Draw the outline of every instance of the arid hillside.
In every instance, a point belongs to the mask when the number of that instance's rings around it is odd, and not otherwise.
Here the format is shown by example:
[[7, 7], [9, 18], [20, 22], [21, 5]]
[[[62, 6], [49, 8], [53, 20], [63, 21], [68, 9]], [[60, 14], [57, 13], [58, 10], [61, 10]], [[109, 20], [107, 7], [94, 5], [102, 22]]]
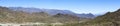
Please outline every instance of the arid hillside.
[[118, 11], [113, 12], [109, 12], [103, 15], [96, 17], [95, 19], [84, 22], [80, 23], [74, 23], [64, 25], [66, 26], [120, 26], [120, 9], [116, 10]]
[[72, 22], [70, 23], [74, 22], [78, 22], [79, 21], [79, 17], [73, 15], [65, 14], [61, 14], [59, 13], [55, 15], [49, 15], [48, 13], [42, 12], [29, 13], [22, 11], [15, 11], [11, 10], [8, 8], [4, 7], [0, 7], [0, 22], [3, 23], [19, 23], [32, 22], [36, 22], [49, 23], [53, 23], [57, 22], [61, 23], [65, 23]]

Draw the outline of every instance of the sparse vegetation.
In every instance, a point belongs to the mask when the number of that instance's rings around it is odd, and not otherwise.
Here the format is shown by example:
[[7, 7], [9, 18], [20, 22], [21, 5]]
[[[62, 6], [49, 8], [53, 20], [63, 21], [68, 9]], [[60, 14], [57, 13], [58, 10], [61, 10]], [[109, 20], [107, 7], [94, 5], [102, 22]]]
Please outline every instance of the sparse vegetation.
[[[45, 12], [41, 12], [29, 13], [22, 11], [13, 11], [8, 8], [4, 7], [0, 7], [0, 23], [20, 23], [33, 22], [34, 24], [34, 22], [47, 23], [67, 23], [78, 22], [79, 21], [78, 17], [71, 15], [67, 14], [63, 14], [57, 15], [59, 14], [54, 15], [50, 15]], [[51, 26], [53, 25], [49, 25], [47, 26]]]
[[[7, 9], [9, 8], [4, 7], [0, 7], [0, 22], [3, 23], [20, 23], [31, 22], [35, 23], [34, 22], [49, 23], [64, 23], [64, 25], [54, 25], [56, 26], [120, 26], [120, 9], [114, 12], [109, 12], [104, 15], [96, 17], [96, 18], [91, 20], [80, 23], [79, 22], [79, 18], [73, 15], [65, 14], [61, 14], [59, 13], [55, 15], [52, 15], [52, 16], [48, 14], [45, 12], [29, 13], [27, 13], [23, 11], [14, 11]], [[48, 26], [54, 26], [50, 24], [49, 24], [45, 25]], [[36, 26], [38, 25], [33, 25]]]
[[120, 26], [120, 9], [114, 12], [109, 12], [104, 15], [96, 17], [96, 18], [90, 21], [87, 21], [82, 23], [78, 23], [72, 24], [74, 23], [70, 24], [66, 24], [65, 26]]

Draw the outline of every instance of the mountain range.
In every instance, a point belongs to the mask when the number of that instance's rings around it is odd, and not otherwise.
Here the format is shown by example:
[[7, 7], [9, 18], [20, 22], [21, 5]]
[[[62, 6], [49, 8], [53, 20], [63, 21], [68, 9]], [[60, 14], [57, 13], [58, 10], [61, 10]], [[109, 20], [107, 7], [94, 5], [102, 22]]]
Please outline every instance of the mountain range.
[[[120, 26], [120, 9], [116, 10], [118, 11], [110, 12], [108, 12], [105, 14], [97, 17], [91, 20], [86, 21], [81, 23], [76, 23], [75, 25], [75, 23], [71, 25], [72, 24], [67, 24], [67, 26]], [[65, 26], [66, 26], [66, 25], [65, 24]]]
[[51, 9], [46, 9], [34, 8], [30, 8], [18, 7], [9, 7], [9, 9], [16, 11], [22, 11], [31, 13], [36, 12], [45, 12], [49, 14], [50, 15], [55, 15], [59, 13], [64, 14], [74, 15], [79, 17], [90, 18], [94, 18], [95, 17], [92, 13], [86, 14], [78, 14], [68, 10], [63, 10]]
[[[88, 14], [77, 14], [68, 10], [61, 10], [47, 9], [42, 9], [34, 8], [30, 8], [16, 7], [1, 7], [0, 5], [0, 22], [3, 23], [23, 23], [30, 22], [35, 23], [33, 22], [46, 23], [63, 23], [65, 24], [61, 26], [120, 26], [120, 9], [116, 10], [118, 11], [111, 12], [107, 12], [106, 14], [99, 16], [98, 16], [94, 18], [94, 15], [90, 13]], [[94, 19], [91, 19], [92, 18]]]
[[[79, 21], [79, 17], [72, 15], [67, 14], [63, 14], [59, 13], [55, 15], [49, 15], [48, 13], [44, 12], [36, 12], [30, 13], [19, 10], [16, 10], [16, 11], [9, 9], [11, 8], [4, 7], [0, 7], [0, 22], [3, 23], [23, 23], [30, 22], [34, 22], [47, 23], [56, 23], [57, 22], [62, 23], [66, 23], [71, 22], [69, 23], [74, 22], [78, 22]], [[22, 8], [21, 7], [21, 9], [22, 9]]]

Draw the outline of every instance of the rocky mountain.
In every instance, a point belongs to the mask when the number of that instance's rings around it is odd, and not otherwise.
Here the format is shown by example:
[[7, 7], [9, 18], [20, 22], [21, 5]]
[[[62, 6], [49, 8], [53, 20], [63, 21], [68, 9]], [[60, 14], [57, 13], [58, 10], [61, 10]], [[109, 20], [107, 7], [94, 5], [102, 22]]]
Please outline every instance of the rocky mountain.
[[[77, 23], [70, 26], [120, 26], [120, 9], [116, 10], [118, 11], [113, 12], [109, 12], [103, 15], [99, 16], [92, 20], [86, 21], [87, 22]], [[69, 25], [70, 25], [70, 24], [69, 23]]]
[[36, 12], [45, 12], [51, 15], [54, 15], [59, 13], [64, 14], [76, 14], [68, 10], [63, 10], [51, 9], [44, 9], [34, 8], [30, 8], [18, 7], [10, 7], [8, 8], [16, 11], [20, 11], [31, 12], [31, 13]]
[[33, 12], [45, 12], [51, 15], [55, 15], [59, 13], [61, 14], [65, 14], [74, 15], [78, 17], [91, 18], [92, 18], [96, 17], [92, 14], [91, 13], [87, 14], [77, 14], [71, 11], [67, 10], [62, 10], [50, 9], [44, 9], [34, 8], [30, 8], [18, 7], [9, 7], [9, 9], [16, 11], [23, 11], [32, 13]]
[[0, 7], [0, 22], [3, 23], [19, 23], [32, 22], [38, 22], [42, 23], [40, 22], [45, 23], [54, 23], [58, 22], [61, 23], [65, 23], [78, 22], [79, 21], [79, 17], [72, 15], [67, 14], [63, 14], [59, 13], [55, 15], [52, 15], [52, 16], [45, 12], [36, 12], [30, 13], [22, 11], [16, 11], [18, 10], [14, 11], [6, 7]]

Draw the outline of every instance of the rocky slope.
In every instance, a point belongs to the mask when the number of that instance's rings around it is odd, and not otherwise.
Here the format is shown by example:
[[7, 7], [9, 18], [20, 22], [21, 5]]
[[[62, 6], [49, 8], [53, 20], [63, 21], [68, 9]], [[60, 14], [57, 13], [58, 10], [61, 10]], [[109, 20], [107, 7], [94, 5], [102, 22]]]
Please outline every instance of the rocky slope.
[[67, 26], [120, 26], [120, 9], [114, 12], [109, 12], [101, 16], [96, 17], [95, 19], [84, 22], [80, 23], [72, 23], [72, 25], [70, 24], [64, 25]]
[[8, 8], [4, 7], [0, 7], [0, 22], [3, 23], [19, 23], [32, 22], [36, 22], [49, 23], [57, 23], [55, 22], [62, 23], [67, 23], [78, 22], [79, 21], [79, 17], [72, 15], [67, 14], [63, 14], [59, 13], [55, 15], [52, 15], [52, 16], [45, 12], [39, 12], [29, 13], [22, 11], [14, 11]]

